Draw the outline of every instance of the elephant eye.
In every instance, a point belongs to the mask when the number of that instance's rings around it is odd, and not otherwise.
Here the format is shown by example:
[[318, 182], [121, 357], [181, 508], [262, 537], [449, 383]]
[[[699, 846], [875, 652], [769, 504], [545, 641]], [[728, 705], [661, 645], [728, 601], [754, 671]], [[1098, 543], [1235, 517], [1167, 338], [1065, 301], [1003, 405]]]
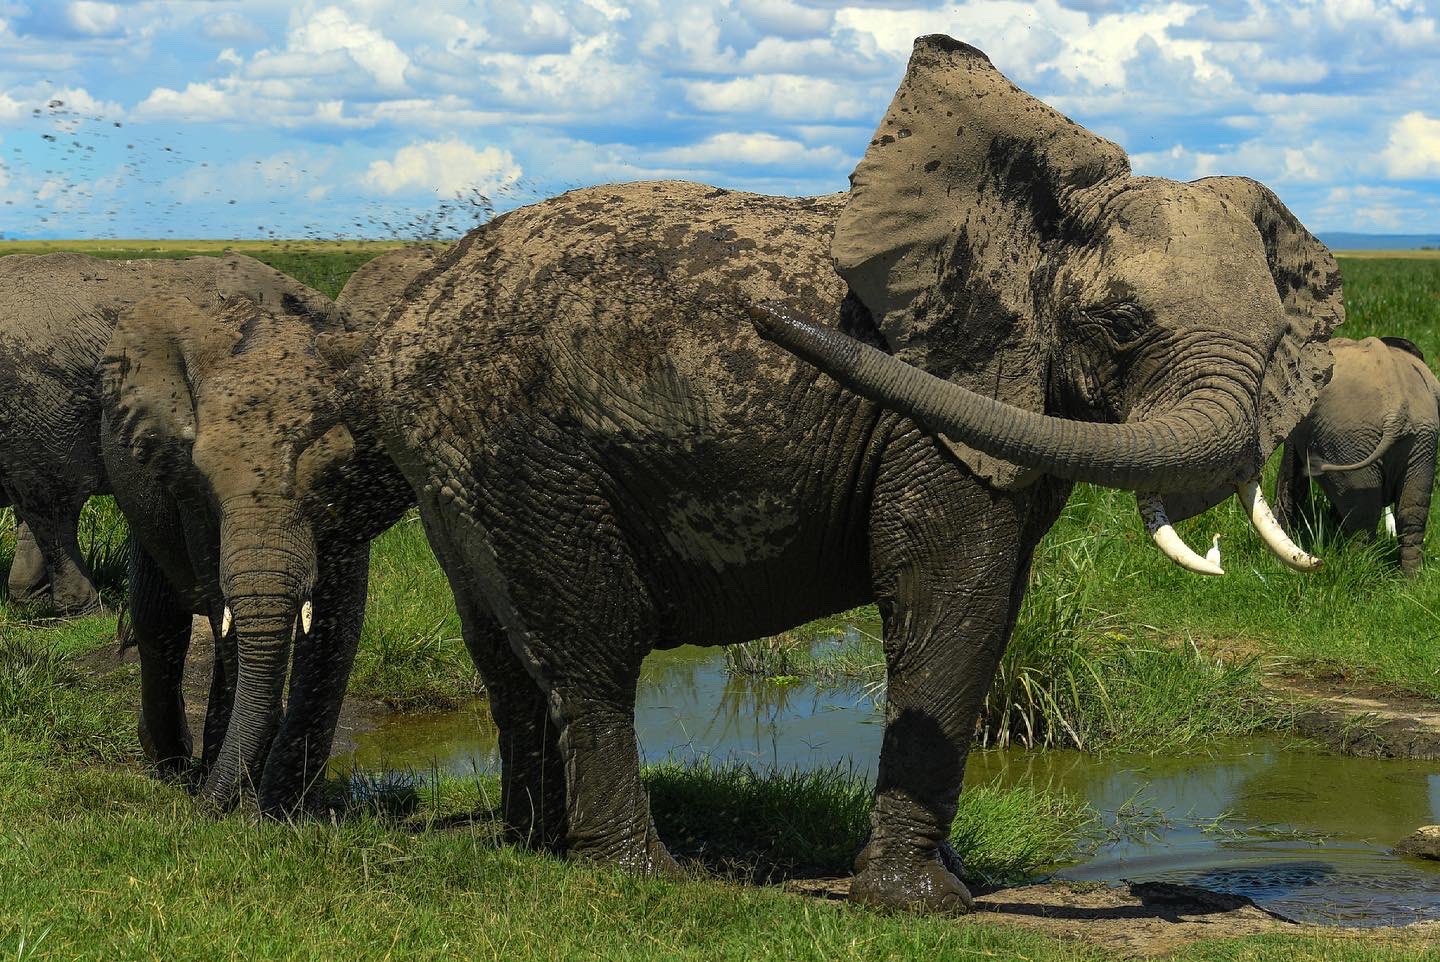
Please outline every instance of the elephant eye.
[[1085, 309], [1081, 312], [1082, 326], [1103, 335], [1117, 348], [1126, 348], [1143, 339], [1150, 330], [1147, 315], [1137, 303], [1125, 301], [1103, 304]]

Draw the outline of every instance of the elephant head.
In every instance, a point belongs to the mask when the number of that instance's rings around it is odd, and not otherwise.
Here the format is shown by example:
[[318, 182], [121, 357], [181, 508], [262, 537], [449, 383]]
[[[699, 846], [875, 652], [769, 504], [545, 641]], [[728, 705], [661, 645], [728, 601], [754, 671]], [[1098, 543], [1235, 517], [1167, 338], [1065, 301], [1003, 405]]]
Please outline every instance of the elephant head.
[[[198, 576], [210, 589], [223, 643], [232, 637], [238, 658], [235, 704], [220, 753], [203, 790], [208, 800], [227, 805], [237, 789], [254, 783], [280, 721], [292, 641], [299, 644], [325, 615], [311, 602], [321, 561], [317, 549], [338, 522], [333, 507], [364, 454], [341, 422], [325, 364], [315, 350], [317, 333], [342, 331], [343, 313], [327, 299], [299, 287], [277, 298], [257, 296], [237, 278], [236, 291], [213, 298], [158, 296], [143, 301], [121, 315], [101, 368], [108, 432], [136, 464], [161, 482], [181, 507], [187, 526], [209, 519], [205, 530], [184, 532]], [[376, 532], [353, 532], [358, 541]]]
[[977, 49], [940, 35], [917, 39], [906, 76], [858, 168], [832, 244], [837, 269], [849, 284], [848, 308], [869, 319], [882, 350], [768, 310], [751, 310], [759, 331], [858, 392], [915, 418], [964, 464], [997, 487], [1021, 487], [1042, 474], [1135, 490], [1161, 548], [1193, 570], [1221, 573], [1178, 542], [1166, 518], [1197, 514], [1240, 488], [1266, 541], [1297, 568], [1318, 564], [1285, 541], [1254, 484], [1268, 455], [1307, 411], [1330, 373], [1326, 338], [1343, 317], [1339, 270], [1330, 254], [1263, 185], [1240, 178], [1217, 177], [1189, 183], [1131, 175], [1125, 153], [1014, 86]]

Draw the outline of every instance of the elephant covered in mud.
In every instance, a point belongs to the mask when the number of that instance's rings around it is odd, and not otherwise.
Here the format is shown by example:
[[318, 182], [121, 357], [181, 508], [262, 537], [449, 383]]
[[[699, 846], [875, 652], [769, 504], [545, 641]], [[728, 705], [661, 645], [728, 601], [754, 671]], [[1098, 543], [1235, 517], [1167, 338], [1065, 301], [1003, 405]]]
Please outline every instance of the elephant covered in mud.
[[0, 482], [6, 503], [14, 504], [17, 521], [17, 552], [9, 577], [10, 597], [19, 600], [48, 597], [58, 611], [75, 614], [97, 607], [99, 598], [76, 539], [77, 519], [87, 498], [109, 490], [99, 451], [100, 410], [97, 367], [120, 311], [152, 295], [164, 293], [206, 300], [224, 299], [229, 288], [222, 261], [207, 257], [122, 261], [104, 260], [72, 253], [0, 256], [0, 445]]
[[1141, 492], [1158, 535], [1171, 534], [1162, 507], [1187, 517], [1243, 489], [1270, 542], [1296, 566], [1310, 565], [1280, 534], [1253, 484], [1267, 455], [1309, 408], [1329, 369], [1325, 339], [1342, 317], [1339, 273], [1331, 256], [1266, 188], [1245, 179], [1215, 178], [1190, 184], [1130, 176], [1126, 154], [1010, 84], [979, 51], [943, 36], [918, 40], [905, 80], [845, 195], [795, 200], [666, 181], [582, 189], [505, 215], [472, 232], [354, 354], [355, 408], [415, 489], [426, 531], [456, 594], [467, 643], [481, 670], [501, 734], [502, 814], [516, 838], [651, 872], [670, 869], [641, 784], [632, 710], [642, 658], [654, 647], [737, 643], [874, 600], [882, 611], [888, 675], [885, 730], [869, 840], [857, 860], [852, 897], [871, 904], [965, 910], [972, 904], [946, 841], [978, 712], [1017, 614], [1033, 550], [1079, 479]]
[[402, 297], [410, 283], [423, 273], [432, 268], [443, 253], [442, 249], [432, 246], [414, 246], [384, 253], [365, 263], [349, 278], [335, 302], [352, 315], [351, 326], [363, 330], [373, 329]]
[[1276, 491], [1277, 516], [1292, 532], [1302, 526], [1300, 515], [1314, 477], [1331, 505], [1332, 520], [1346, 533], [1372, 537], [1384, 509], [1392, 505], [1401, 569], [1408, 574], [1419, 572], [1435, 474], [1437, 438], [1440, 434], [1440, 385], [1416, 345], [1402, 337], [1369, 338], [1359, 341], [1337, 338], [1329, 342], [1334, 356], [1333, 377], [1285, 444]]
[[317, 352], [317, 334], [345, 332], [346, 314], [328, 299], [248, 257], [225, 259], [233, 295], [220, 302], [172, 295], [149, 298], [121, 313], [101, 364], [102, 451], [115, 496], [131, 525], [130, 616], [142, 668], [141, 737], [149, 755], [164, 771], [187, 769], [192, 749], [180, 687], [194, 613], [208, 617], [217, 641], [202, 753], [203, 798], [224, 807], [252, 790], [265, 810], [288, 810], [324, 770], [359, 635], [366, 597], [370, 539], [388, 527], [414, 500], [403, 480], [377, 449], [341, 425], [327, 365]]

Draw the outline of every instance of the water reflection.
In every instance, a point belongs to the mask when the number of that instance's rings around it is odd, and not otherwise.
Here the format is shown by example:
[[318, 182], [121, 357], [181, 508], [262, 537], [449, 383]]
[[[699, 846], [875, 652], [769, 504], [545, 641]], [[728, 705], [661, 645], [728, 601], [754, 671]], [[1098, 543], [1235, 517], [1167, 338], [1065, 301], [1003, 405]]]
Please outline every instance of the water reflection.
[[[1058, 870], [1057, 876], [1081, 880], [1169, 880], [1244, 895], [1289, 918], [1357, 925], [1395, 924], [1440, 917], [1440, 864], [1396, 858], [1389, 846], [1421, 824], [1440, 823], [1440, 780], [1429, 763], [1345, 758], [1307, 752], [1278, 741], [1248, 740], [1203, 756], [1098, 756], [1074, 752], [977, 752], [971, 758], [966, 782], [1032, 782], [1081, 795], [1107, 817], [1110, 840], [1091, 857]], [[651, 655], [644, 668], [635, 717], [643, 753], [648, 760], [698, 757], [737, 761], [759, 768], [852, 766], [858, 774], [873, 776], [881, 738], [881, 716], [873, 703], [857, 691], [822, 690], [808, 684], [779, 685], [725, 674], [722, 657], [714, 650], [683, 648]], [[358, 739], [360, 746], [342, 765], [462, 774], [496, 767], [496, 734], [483, 702], [457, 713], [395, 719]]]

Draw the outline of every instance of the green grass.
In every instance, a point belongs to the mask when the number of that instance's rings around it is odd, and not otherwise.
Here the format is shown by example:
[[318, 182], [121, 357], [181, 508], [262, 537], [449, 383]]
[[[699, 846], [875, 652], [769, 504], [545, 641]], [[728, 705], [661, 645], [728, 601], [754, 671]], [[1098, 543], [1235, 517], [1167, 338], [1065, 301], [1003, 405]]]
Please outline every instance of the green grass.
[[413, 512], [374, 542], [367, 614], [350, 690], [357, 695], [381, 700], [393, 709], [407, 711], [456, 708], [481, 694], [480, 680], [462, 640], [459, 620], [449, 586], [432, 553], [417, 516]]
[[[588, 864], [569, 864], [499, 845], [488, 809], [495, 796], [494, 778], [443, 782], [430, 789], [401, 782], [375, 783], [339, 817], [285, 823], [206, 815], [181, 789], [146, 778], [119, 734], [130, 714], [109, 696], [109, 679], [84, 670], [75, 653], [2, 647], [0, 662], [0, 765], [0, 957], [23, 959], [435, 958], [798, 959], [1020, 958], [1044, 961], [1106, 959], [1109, 953], [976, 919], [966, 921], [876, 912], [734, 882], [735, 877], [841, 870], [863, 833], [867, 788], [843, 772], [765, 775], [729, 768], [661, 766], [646, 772], [662, 833], [678, 852], [701, 859], [682, 880], [648, 880]], [[986, 787], [967, 792], [952, 835], [975, 881], [1010, 881], [1088, 841], [1095, 827], [1094, 813], [1070, 798], [1035, 789]], [[1175, 956], [1184, 959], [1404, 959], [1420, 943], [1306, 937], [1203, 943]], [[38, 710], [56, 721], [49, 725], [25, 718]], [[720, 868], [727, 878], [711, 878], [700, 865]]]

